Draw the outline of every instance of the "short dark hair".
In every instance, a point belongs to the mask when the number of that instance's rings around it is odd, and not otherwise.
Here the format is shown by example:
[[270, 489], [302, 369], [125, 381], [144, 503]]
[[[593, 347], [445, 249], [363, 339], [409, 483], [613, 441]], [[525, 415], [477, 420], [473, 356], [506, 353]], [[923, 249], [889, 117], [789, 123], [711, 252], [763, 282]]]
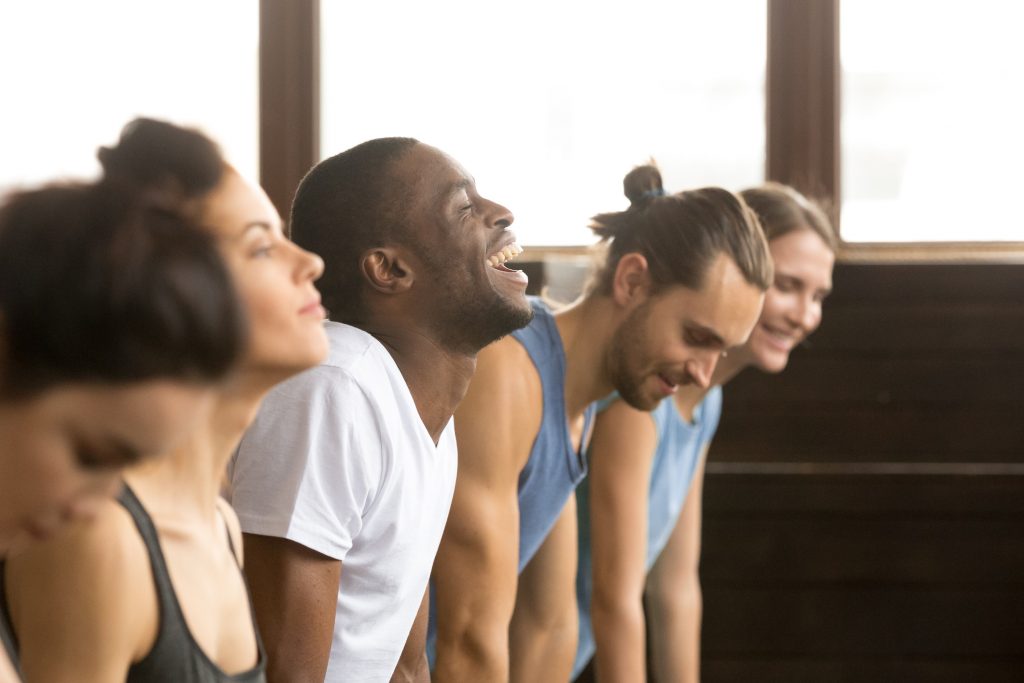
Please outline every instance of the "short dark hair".
[[392, 172], [394, 163], [419, 142], [412, 138], [393, 137], [370, 140], [318, 163], [301, 181], [292, 204], [290, 223], [291, 237], [296, 244], [321, 256], [325, 262], [325, 273], [317, 284], [332, 321], [357, 322], [363, 318], [364, 281], [360, 272], [359, 259], [366, 250], [401, 238], [406, 211], [409, 189], [400, 185]]
[[0, 396], [7, 400], [25, 399], [62, 383], [96, 383], [115, 384], [164, 378], [204, 382], [224, 378], [241, 353], [245, 340], [244, 315], [213, 235], [198, 225], [190, 202], [216, 187], [224, 165], [218, 151], [199, 134], [162, 123], [146, 121], [129, 124], [116, 147], [100, 152], [105, 175], [97, 182], [56, 185], [11, 194], [0, 208]]
[[818, 201], [809, 199], [790, 186], [775, 182], [768, 182], [760, 186], [743, 190], [740, 194], [746, 202], [757, 214], [769, 242], [788, 233], [804, 229], [814, 231], [833, 253], [837, 252], [839, 240], [825, 210]]
[[600, 214], [593, 218], [590, 227], [607, 246], [605, 261], [591, 282], [590, 292], [604, 295], [610, 294], [615, 270], [622, 256], [628, 253], [641, 253], [647, 261], [655, 290], [674, 285], [681, 285], [696, 290], [702, 289], [707, 270], [719, 254], [725, 254], [736, 264], [745, 280], [763, 291], [771, 285], [772, 267], [766, 242], [756, 215], [740, 197], [722, 188], [709, 187], [665, 195], [660, 173], [652, 163], [634, 169], [624, 178], [624, 192], [632, 203], [626, 211]]

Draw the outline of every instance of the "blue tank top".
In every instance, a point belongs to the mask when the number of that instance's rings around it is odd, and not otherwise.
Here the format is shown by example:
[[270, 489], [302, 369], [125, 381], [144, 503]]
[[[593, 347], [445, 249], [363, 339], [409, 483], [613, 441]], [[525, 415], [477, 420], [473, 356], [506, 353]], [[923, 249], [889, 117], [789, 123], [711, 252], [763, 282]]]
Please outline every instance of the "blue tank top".
[[[685, 421], [677, 410], [672, 397], [664, 399], [651, 414], [656, 426], [657, 444], [652, 464], [648, 497], [648, 529], [645, 568], [649, 571], [669, 540], [685, 502], [702, 452], [711, 441], [717, 428], [721, 412], [722, 398], [721, 386], [715, 386], [694, 411], [692, 423]], [[577, 490], [579, 548], [577, 582], [577, 600], [579, 615], [579, 638], [573, 677], [578, 676], [593, 656], [596, 648], [590, 616], [590, 608], [593, 591], [592, 560], [590, 544], [589, 483], [584, 481]], [[602, 410], [612, 402], [613, 398], [599, 405]]]
[[[565, 373], [565, 355], [560, 336], [550, 309], [538, 297], [528, 297], [535, 315], [529, 325], [512, 333], [513, 337], [523, 345], [535, 366], [541, 379], [543, 404], [541, 424], [526, 464], [520, 474], [518, 484], [520, 535], [518, 571], [522, 572], [556, 522], [566, 502], [586, 473], [585, 459], [572, 446], [564, 399]], [[431, 583], [427, 644], [427, 656], [431, 668], [435, 665], [437, 616]], [[597, 406], [591, 405], [585, 410], [583, 434], [584, 442]]]
[[[586, 464], [582, 453], [573, 448], [565, 406], [565, 354], [560, 335], [550, 310], [540, 299], [530, 297], [535, 316], [528, 326], [512, 333], [513, 337], [523, 345], [536, 368], [541, 380], [543, 403], [541, 424], [530, 452], [529, 458], [519, 477], [518, 486], [519, 518], [519, 572], [525, 568], [553, 527], [570, 496], [586, 475]], [[592, 405], [585, 410], [583, 433], [585, 441], [596, 406]]]

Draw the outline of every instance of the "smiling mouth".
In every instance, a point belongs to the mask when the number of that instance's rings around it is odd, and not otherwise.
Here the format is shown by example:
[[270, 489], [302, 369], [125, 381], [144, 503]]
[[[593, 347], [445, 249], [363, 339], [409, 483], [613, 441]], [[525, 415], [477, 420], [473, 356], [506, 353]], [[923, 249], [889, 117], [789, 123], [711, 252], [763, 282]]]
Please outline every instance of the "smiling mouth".
[[779, 331], [763, 324], [761, 328], [768, 338], [774, 345], [787, 351], [794, 347], [800, 341], [799, 336]]
[[485, 259], [485, 263], [491, 267], [501, 271], [512, 271], [504, 265], [513, 259], [523, 253], [523, 249], [519, 246], [517, 242], [513, 242], [506, 245], [500, 250], [489, 256]]
[[680, 377], [671, 377], [663, 373], [657, 373], [657, 377], [660, 379], [664, 386], [663, 389], [669, 393], [675, 393], [679, 388], [679, 387], [690, 383], [688, 377], [678, 378]]

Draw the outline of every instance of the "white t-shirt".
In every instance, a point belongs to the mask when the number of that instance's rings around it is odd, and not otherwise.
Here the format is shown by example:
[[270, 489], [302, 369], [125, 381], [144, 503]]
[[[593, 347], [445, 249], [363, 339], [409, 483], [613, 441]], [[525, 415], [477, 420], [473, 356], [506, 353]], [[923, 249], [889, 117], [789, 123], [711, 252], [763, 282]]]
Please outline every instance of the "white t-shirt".
[[229, 468], [231, 502], [245, 532], [289, 539], [342, 562], [334, 635], [326, 681], [332, 683], [390, 680], [423, 597], [451, 503], [457, 473], [457, 453], [453, 422], [449, 420], [436, 447], [419, 415], [404, 378], [388, 351], [370, 334], [348, 325], [324, 323], [330, 343], [328, 359], [321, 365], [277, 386], [264, 400], [256, 420], [244, 436]]

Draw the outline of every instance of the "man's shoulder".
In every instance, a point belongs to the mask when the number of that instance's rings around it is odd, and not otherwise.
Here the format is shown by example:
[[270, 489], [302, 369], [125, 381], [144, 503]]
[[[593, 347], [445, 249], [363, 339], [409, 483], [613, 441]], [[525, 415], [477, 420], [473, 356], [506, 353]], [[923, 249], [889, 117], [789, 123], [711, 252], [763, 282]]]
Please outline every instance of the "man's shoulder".
[[540, 428], [543, 402], [543, 387], [539, 372], [524, 346], [509, 336], [488, 346], [479, 354], [476, 369], [466, 394], [456, 411], [455, 427], [459, 435], [459, 462], [477, 457], [488, 459], [498, 458], [497, 451], [508, 453], [509, 461], [518, 463], [516, 473], [529, 454], [530, 445]]
[[495, 390], [499, 389], [516, 395], [507, 397], [523, 400], [539, 397], [541, 390], [540, 376], [533, 359], [524, 345], [512, 336], [507, 336], [485, 347], [478, 355], [476, 369], [470, 385], [486, 385]]

